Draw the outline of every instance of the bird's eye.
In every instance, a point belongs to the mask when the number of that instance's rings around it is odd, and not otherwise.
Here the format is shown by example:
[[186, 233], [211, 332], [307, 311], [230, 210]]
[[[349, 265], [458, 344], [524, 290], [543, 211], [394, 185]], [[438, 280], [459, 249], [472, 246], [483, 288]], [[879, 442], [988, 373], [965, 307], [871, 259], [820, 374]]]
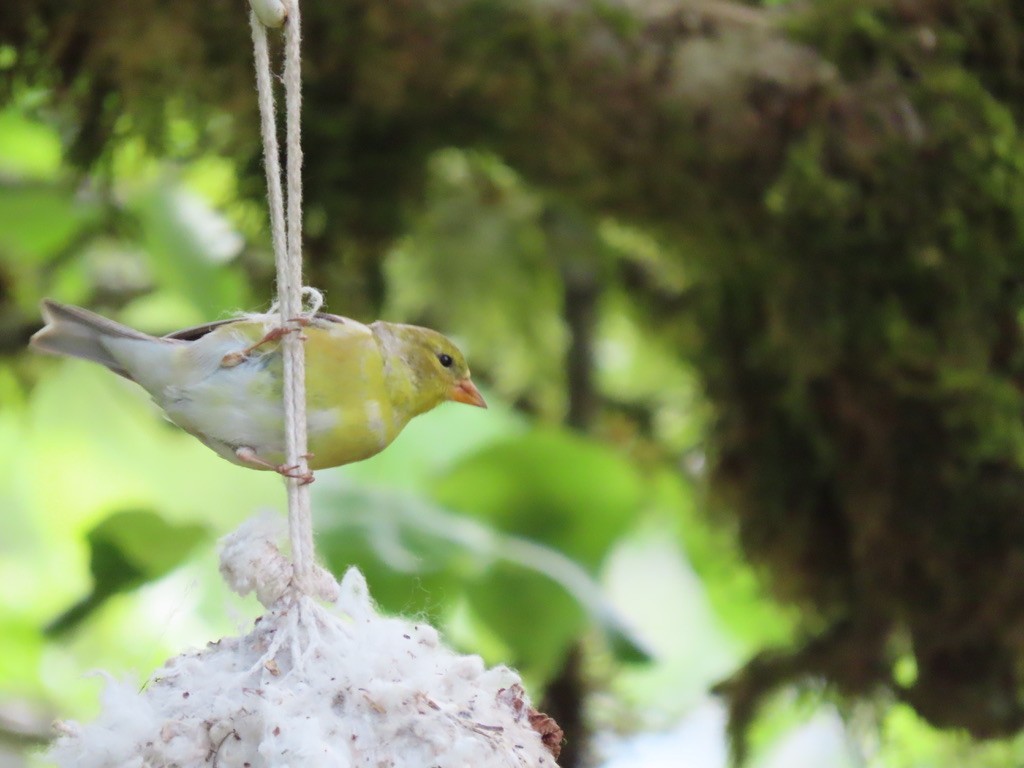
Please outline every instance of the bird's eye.
[[448, 368], [452, 366], [453, 362], [453, 358], [449, 355], [445, 353], [441, 353], [437, 355], [439, 361], [443, 367]]

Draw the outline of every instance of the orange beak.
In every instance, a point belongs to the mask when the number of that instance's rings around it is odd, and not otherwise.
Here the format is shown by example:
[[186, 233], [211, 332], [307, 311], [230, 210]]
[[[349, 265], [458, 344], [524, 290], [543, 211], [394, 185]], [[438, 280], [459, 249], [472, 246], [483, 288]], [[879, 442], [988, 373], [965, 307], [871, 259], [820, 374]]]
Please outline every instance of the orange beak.
[[487, 404], [478, 390], [468, 377], [456, 383], [453, 387], [450, 393], [450, 399], [454, 401], [471, 405], [483, 408], [487, 408]]

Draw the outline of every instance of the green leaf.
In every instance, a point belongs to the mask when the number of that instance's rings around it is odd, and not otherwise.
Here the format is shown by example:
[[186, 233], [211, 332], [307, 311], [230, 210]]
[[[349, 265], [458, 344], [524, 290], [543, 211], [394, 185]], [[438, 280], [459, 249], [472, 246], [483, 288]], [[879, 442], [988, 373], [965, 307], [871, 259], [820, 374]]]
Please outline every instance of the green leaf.
[[[393, 489], [407, 489], [416, 493], [428, 486], [438, 474], [484, 446], [525, 431], [525, 420], [500, 402], [493, 403], [486, 411], [453, 403], [447, 404], [415, 418], [388, 448], [367, 460], [347, 466], [344, 471], [346, 476], [362, 484], [383, 486]], [[490, 398], [490, 393], [484, 388], [484, 396]], [[438, 435], [444, 435], [444, 440], [438, 440]]]
[[434, 153], [429, 162], [425, 203], [410, 222], [409, 234], [392, 249], [383, 265], [389, 288], [385, 315], [408, 318], [439, 329], [456, 332], [476, 371], [485, 371], [494, 389], [507, 400], [530, 402], [538, 412], [555, 415], [565, 403], [563, 358], [568, 337], [561, 313], [562, 291], [558, 263], [543, 229], [543, 200], [497, 157], [483, 152], [447, 148]]
[[25, 615], [7, 610], [0, 618], [0, 680], [4, 680], [4, 694], [9, 696], [13, 693], [30, 693], [37, 684], [42, 655], [42, 649], [37, 624]]
[[795, 613], [769, 598], [764, 585], [752, 566], [744, 560], [734, 534], [720, 522], [709, 521], [703, 511], [699, 509], [691, 486], [678, 472], [662, 470], [650, 483], [651, 504], [675, 521], [671, 534], [681, 540], [688, 560], [700, 578], [715, 613], [727, 631], [749, 652], [767, 645], [783, 645], [791, 641], [795, 628]]
[[[535, 674], [545, 674], [557, 664], [566, 645], [593, 622], [604, 630], [617, 653], [634, 661], [647, 657], [603, 596], [600, 586], [576, 563], [558, 551], [523, 538], [504, 534], [489, 526], [444, 509], [424, 499], [411, 495], [349, 486], [318, 493], [318, 546], [333, 571], [340, 572], [353, 563], [363, 569], [376, 600], [388, 611], [418, 612], [439, 616], [465, 595], [489, 626], [497, 631], [520, 665], [530, 667]], [[545, 626], [529, 633], [522, 630], [542, 620]]]
[[60, 138], [56, 130], [50, 126], [30, 119], [18, 107], [10, 107], [0, 112], [0, 174], [25, 178], [49, 179], [57, 176], [60, 172], [62, 151]]
[[150, 265], [160, 285], [189, 298], [204, 317], [215, 319], [230, 311], [249, 305], [249, 297], [244, 275], [236, 268], [225, 264], [241, 251], [242, 239], [225, 220], [199, 197], [164, 182], [140, 198], [133, 206], [142, 226], [143, 244], [149, 256]]
[[46, 628], [46, 634], [55, 635], [71, 630], [103, 604], [112, 595], [132, 589], [161, 577], [182, 563], [197, 543], [208, 536], [206, 527], [196, 524], [176, 525], [167, 522], [157, 514], [147, 511], [132, 510], [114, 513], [103, 520], [88, 533], [87, 537], [90, 547], [90, 570], [94, 581], [91, 593], [51, 622]]
[[616, 618], [603, 611], [603, 599], [588, 602], [570, 588], [568, 594], [551, 590], [552, 580], [564, 586], [590, 579], [584, 567], [594, 573], [617, 540], [633, 522], [643, 502], [643, 485], [634, 467], [612, 450], [563, 430], [539, 429], [490, 445], [462, 460], [433, 485], [433, 497], [443, 505], [482, 518], [497, 529], [519, 535], [508, 538], [501, 552], [507, 563], [531, 564], [527, 569], [496, 566], [466, 588], [472, 609], [509, 645], [516, 663], [545, 678], [560, 662], [567, 648], [595, 618], [603, 626], [618, 658], [634, 661], [647, 659], [647, 655]]
[[552, 589], [551, 582], [536, 572], [525, 570], [507, 562], [498, 562], [479, 578], [467, 584], [466, 589], [471, 608], [490, 628], [502, 638], [512, 655], [505, 662], [528, 671], [534, 679], [547, 680], [559, 669], [567, 651], [589, 625], [586, 614], [578, 602], [563, 590]]
[[0, 257], [15, 267], [45, 263], [71, 242], [81, 228], [97, 220], [99, 213], [98, 205], [79, 200], [68, 184], [32, 182], [28, 183], [0, 183]]
[[352, 565], [358, 566], [371, 586], [374, 599], [388, 612], [424, 615], [433, 621], [438, 621], [452, 598], [461, 593], [460, 547], [448, 537], [437, 535], [430, 525], [424, 525], [436, 511], [415, 496], [351, 487], [317, 495], [317, 546], [332, 572], [341, 573]]
[[443, 506], [484, 519], [497, 528], [554, 547], [593, 570], [598, 567], [614, 542], [634, 520], [642, 503], [643, 487], [639, 475], [629, 462], [610, 449], [566, 431], [538, 429], [524, 435], [491, 445], [461, 461], [433, 486], [433, 497]]
[[114, 513], [103, 520], [88, 533], [88, 540], [93, 549], [92, 572], [99, 584], [100, 574], [96, 568], [105, 564], [97, 561], [96, 553], [104, 548], [114, 551], [148, 580], [159, 578], [180, 564], [196, 544], [207, 536], [207, 528], [197, 524], [180, 525], [169, 523], [154, 512], [133, 510]]

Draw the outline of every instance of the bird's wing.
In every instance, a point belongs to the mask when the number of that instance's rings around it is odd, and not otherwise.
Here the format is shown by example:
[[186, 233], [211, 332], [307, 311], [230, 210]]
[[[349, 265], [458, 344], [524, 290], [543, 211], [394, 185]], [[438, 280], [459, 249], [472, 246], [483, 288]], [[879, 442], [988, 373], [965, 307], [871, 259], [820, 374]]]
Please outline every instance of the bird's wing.
[[[183, 329], [166, 335], [160, 338], [173, 340], [194, 341], [227, 324], [237, 322], [241, 319], [245, 319], [244, 316], [215, 321]], [[345, 324], [354, 322], [347, 318], [329, 313], [318, 313], [315, 317], [314, 322]], [[251, 316], [250, 320], [255, 319], [259, 316]]]

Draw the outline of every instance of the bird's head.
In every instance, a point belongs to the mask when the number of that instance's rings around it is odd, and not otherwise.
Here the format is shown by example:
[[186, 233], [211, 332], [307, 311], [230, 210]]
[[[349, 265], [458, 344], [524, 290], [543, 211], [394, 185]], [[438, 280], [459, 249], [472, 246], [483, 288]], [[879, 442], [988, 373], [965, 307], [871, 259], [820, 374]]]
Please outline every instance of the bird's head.
[[486, 403], [471, 379], [469, 368], [461, 351], [445, 336], [433, 330], [417, 326], [392, 323], [378, 322], [371, 326], [380, 345], [389, 371], [389, 378], [395, 381], [397, 390], [407, 389], [403, 385], [407, 380], [410, 385], [407, 392], [409, 403], [414, 413], [421, 413], [449, 400], [487, 408]]

